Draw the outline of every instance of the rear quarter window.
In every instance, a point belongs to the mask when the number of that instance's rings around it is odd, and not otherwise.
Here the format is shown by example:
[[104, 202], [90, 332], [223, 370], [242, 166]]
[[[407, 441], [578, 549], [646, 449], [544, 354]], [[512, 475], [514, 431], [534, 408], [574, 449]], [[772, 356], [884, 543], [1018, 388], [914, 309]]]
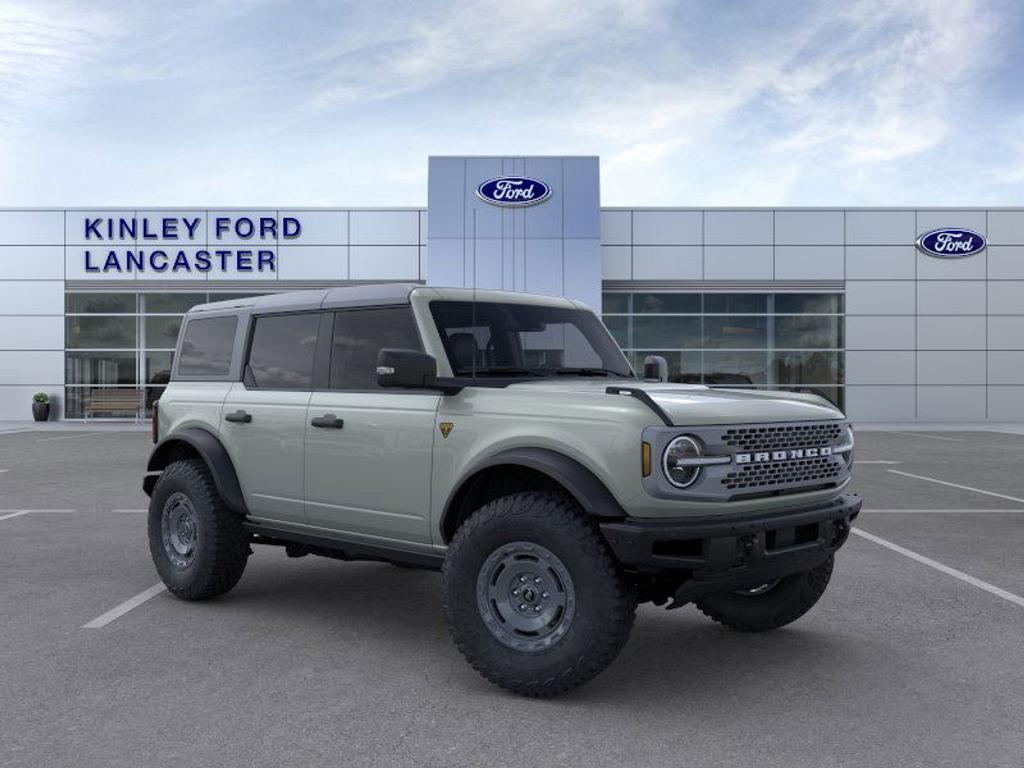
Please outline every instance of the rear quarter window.
[[177, 375], [191, 377], [222, 377], [229, 374], [238, 318], [234, 315], [210, 318], [189, 319], [182, 337], [178, 358]]

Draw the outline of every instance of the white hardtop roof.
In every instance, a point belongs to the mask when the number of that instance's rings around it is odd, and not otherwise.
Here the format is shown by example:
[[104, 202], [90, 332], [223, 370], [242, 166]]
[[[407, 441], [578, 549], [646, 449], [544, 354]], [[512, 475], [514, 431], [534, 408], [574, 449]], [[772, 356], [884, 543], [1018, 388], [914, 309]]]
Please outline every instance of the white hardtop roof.
[[413, 293], [425, 295], [430, 298], [457, 301], [503, 302], [572, 307], [581, 307], [582, 305], [566, 298], [517, 292], [464, 288], [429, 287], [414, 283], [370, 283], [350, 286], [278, 293], [232, 299], [198, 305], [192, 308], [190, 312], [220, 311], [234, 309], [246, 309], [258, 312], [280, 312], [347, 307], [408, 304]]

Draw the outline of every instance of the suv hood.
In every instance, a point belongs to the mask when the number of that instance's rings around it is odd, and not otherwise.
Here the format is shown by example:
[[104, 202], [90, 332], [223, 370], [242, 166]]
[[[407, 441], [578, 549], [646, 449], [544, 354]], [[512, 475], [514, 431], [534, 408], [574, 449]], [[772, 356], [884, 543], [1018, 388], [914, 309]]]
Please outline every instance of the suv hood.
[[610, 378], [592, 379], [559, 379], [530, 380], [512, 385], [508, 389], [541, 390], [576, 397], [583, 395], [616, 396], [606, 394], [605, 390], [611, 386], [643, 390], [666, 412], [675, 425], [723, 424], [827, 420], [845, 418], [840, 410], [818, 395], [796, 392], [710, 388], [700, 385], [670, 384]]

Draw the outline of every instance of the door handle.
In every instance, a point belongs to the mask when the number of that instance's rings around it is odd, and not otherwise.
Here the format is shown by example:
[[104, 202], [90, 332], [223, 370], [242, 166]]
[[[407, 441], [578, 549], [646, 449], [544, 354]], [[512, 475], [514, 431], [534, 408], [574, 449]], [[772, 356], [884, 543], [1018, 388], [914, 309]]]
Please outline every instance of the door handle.
[[252, 415], [243, 410], [236, 410], [235, 412], [226, 414], [224, 417], [225, 421], [236, 423], [250, 423], [252, 420]]
[[310, 424], [315, 427], [324, 428], [330, 428], [339, 429], [343, 428], [344, 421], [333, 414], [326, 414], [322, 416], [312, 418]]

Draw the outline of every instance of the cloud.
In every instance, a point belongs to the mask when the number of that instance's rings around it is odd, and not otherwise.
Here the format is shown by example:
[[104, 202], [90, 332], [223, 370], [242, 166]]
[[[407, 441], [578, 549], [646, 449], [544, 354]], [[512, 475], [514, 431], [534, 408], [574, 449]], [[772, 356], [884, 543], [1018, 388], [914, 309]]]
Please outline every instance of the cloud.
[[[1023, 7], [1007, 0], [943, 0], [721, 3], [614, 0], [530, 2], [306, 3], [266, 0], [251, 3], [182, 1], [172, 16], [150, 4], [96, 4], [55, 6], [18, 2], [0, 7], [0, 201], [9, 204], [152, 204], [397, 205], [425, 203], [428, 154], [599, 154], [602, 159], [602, 201], [608, 205], [961, 204], [1020, 203], [1022, 158], [1018, 127], [1024, 123], [1019, 87]], [[942, 169], [957, 166], [957, 184], [943, 184]]]

